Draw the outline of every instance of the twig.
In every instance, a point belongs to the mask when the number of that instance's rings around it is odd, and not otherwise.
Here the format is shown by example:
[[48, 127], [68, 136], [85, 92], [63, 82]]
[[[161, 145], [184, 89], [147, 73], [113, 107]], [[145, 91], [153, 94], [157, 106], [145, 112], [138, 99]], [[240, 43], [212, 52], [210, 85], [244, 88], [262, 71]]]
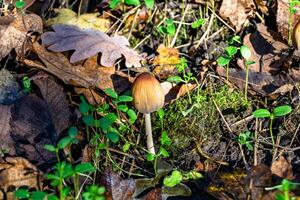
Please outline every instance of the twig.
[[213, 14], [210, 18], [210, 19], [207, 29], [202, 36], [196, 45], [196, 47], [197, 49], [204, 40], [208, 34], [213, 23], [214, 16]]

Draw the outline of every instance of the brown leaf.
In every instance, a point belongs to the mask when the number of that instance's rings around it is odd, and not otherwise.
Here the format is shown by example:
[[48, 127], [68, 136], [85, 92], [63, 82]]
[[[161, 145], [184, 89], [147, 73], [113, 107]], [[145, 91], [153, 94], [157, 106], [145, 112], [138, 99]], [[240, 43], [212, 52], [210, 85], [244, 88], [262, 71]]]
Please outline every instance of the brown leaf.
[[70, 62], [73, 63], [80, 61], [97, 54], [100, 52], [102, 53], [100, 62], [102, 66], [110, 67], [114, 65], [117, 60], [124, 56], [126, 61], [125, 63], [128, 68], [132, 67], [141, 67], [140, 61], [144, 59], [142, 55], [140, 55], [135, 51], [127, 47], [130, 45], [128, 41], [125, 37], [121, 36], [110, 37], [106, 34], [102, 32], [90, 29], [82, 30], [75, 26], [61, 25], [54, 25], [53, 28], [55, 32], [47, 32], [42, 35], [42, 41], [43, 45], [49, 46], [48, 48], [49, 50], [59, 52], [71, 50], [75, 50], [70, 59]]
[[[251, 57], [249, 60], [256, 62], [250, 65], [250, 69], [255, 72], [265, 72], [275, 74], [280, 70], [283, 64], [287, 57], [286, 50], [287, 52], [288, 46], [281, 41], [280, 35], [273, 31], [269, 29], [263, 24], [257, 24], [257, 32], [246, 35], [243, 42], [246, 46], [250, 48], [251, 52]], [[241, 68], [246, 69], [243, 61], [239, 59], [238, 64]]]
[[165, 95], [165, 104], [166, 104], [170, 103], [187, 94], [189, 90], [190, 91], [191, 91], [198, 85], [189, 83], [188, 84], [176, 85], [176, 84], [165, 81], [165, 82], [160, 83]]
[[[296, 78], [300, 78], [300, 74], [297, 76], [293, 77], [292, 73], [293, 71], [290, 72], [290, 74], [279, 74], [275, 76], [270, 75], [269, 73], [263, 72], [253, 72], [249, 69], [249, 80], [248, 82], [249, 92], [253, 94], [258, 94], [264, 96], [276, 97], [284, 92], [288, 92], [287, 90], [279, 89], [287, 84], [293, 84], [296, 79]], [[229, 80], [242, 90], [244, 90], [246, 73], [244, 70], [230, 69], [229, 70]], [[226, 71], [225, 69], [221, 67], [217, 67], [217, 72], [220, 76], [226, 77]], [[293, 89], [290, 87], [288, 87], [284, 89]], [[279, 92], [276, 95], [275, 91]]]
[[[13, 106], [4, 105], [0, 105], [0, 114], [1, 112], [0, 119], [0, 128], [1, 126], [0, 133], [0, 141], [4, 141], [0, 143], [0, 151], [2, 151], [6, 152], [10, 155], [14, 155], [15, 154], [14, 143], [10, 135], [10, 130], [11, 128], [9, 123], [11, 118], [11, 107]], [[2, 159], [0, 154], [0, 161]]]
[[112, 169], [106, 169], [101, 179], [101, 185], [105, 186], [107, 190], [106, 197], [107, 200], [132, 200], [135, 189], [135, 182], [133, 179], [129, 178], [125, 180], [122, 180], [120, 176], [116, 173], [111, 170]]
[[268, 12], [268, 8], [266, 4], [267, 3], [262, 0], [255, 0], [255, 2], [258, 8], [262, 13], [267, 14]]
[[254, 16], [255, 5], [253, 1], [254, 0], [223, 0], [219, 12], [221, 17], [227, 19], [231, 22], [231, 24], [235, 26], [237, 32], [239, 32], [243, 27], [246, 21], [250, 18]]
[[10, 188], [14, 187], [16, 188], [22, 186], [29, 186], [27, 187], [38, 189], [38, 185], [41, 173], [38, 169], [27, 160], [23, 158], [19, 157], [8, 157], [10, 158], [6, 158], [6, 162], [1, 162], [0, 165], [0, 190], [3, 190], [3, 192], [7, 193], [7, 199], [11, 200], [15, 199], [11, 191], [10, 192]]
[[55, 144], [57, 138], [55, 130], [47, 103], [35, 95], [31, 94], [22, 98], [17, 102], [16, 102], [11, 110], [11, 119], [10, 123], [11, 127], [11, 136], [14, 142], [13, 148], [14, 147], [17, 155], [23, 157], [27, 159], [31, 162], [38, 165], [42, 169], [49, 170], [49, 162], [56, 160], [56, 156], [44, 149], [44, 144]]
[[35, 76], [31, 78], [34, 79], [34, 83], [38, 86], [40, 90], [44, 100], [45, 100], [48, 106], [52, 120], [56, 130], [57, 134], [59, 134], [64, 130], [70, 126], [70, 119], [71, 115], [69, 107], [69, 104], [67, 100], [67, 96], [63, 89], [63, 87], [57, 83], [54, 79], [49, 76], [47, 77], [43, 76], [46, 74], [42, 73], [40, 73]]
[[23, 45], [25, 41], [27, 36], [25, 35], [29, 32], [42, 32], [43, 25], [42, 20], [38, 15], [33, 14], [29, 14], [23, 15], [20, 14], [13, 18], [9, 19], [7, 18], [9, 17], [0, 17], [0, 21], [4, 20], [6, 24], [0, 23], [0, 60], [9, 54], [12, 49], [16, 49], [17, 53], [21, 53], [22, 51]]
[[272, 163], [271, 170], [272, 174], [274, 174], [282, 178], [286, 179], [290, 179], [290, 180], [294, 179], [292, 167], [291, 163], [285, 158], [282, 156], [280, 156], [277, 160]]

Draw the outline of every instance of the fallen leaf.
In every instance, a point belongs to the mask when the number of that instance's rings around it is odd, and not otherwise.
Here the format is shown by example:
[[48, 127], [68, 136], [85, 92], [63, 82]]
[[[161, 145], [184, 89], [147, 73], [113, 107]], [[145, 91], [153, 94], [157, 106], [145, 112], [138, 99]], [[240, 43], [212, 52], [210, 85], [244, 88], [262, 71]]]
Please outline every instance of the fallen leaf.
[[198, 84], [187, 83], [189, 84], [176, 85], [176, 84], [165, 81], [165, 82], [160, 83], [164, 92], [165, 96], [165, 104], [171, 103], [178, 99], [179, 98], [187, 94], [188, 92], [193, 90], [197, 85]]
[[45, 73], [40, 73], [32, 77], [33, 81], [39, 88], [43, 97], [44, 101], [47, 103], [52, 120], [53, 123], [55, 127], [55, 129], [58, 134], [62, 133], [62, 131], [68, 128], [71, 124], [70, 122], [71, 114], [69, 107], [69, 103], [67, 99], [67, 96], [63, 89], [62, 85], [58, 84], [52, 77], [48, 76], [44, 77]]
[[109, 29], [110, 25], [109, 19], [105, 19], [99, 16], [100, 13], [90, 13], [82, 14], [78, 16], [77, 13], [70, 9], [62, 8], [58, 9], [53, 10], [57, 13], [57, 17], [51, 18], [46, 21], [46, 25], [48, 26], [60, 24], [74, 25], [82, 29], [89, 29], [89, 28], [100, 31], [105, 32]]
[[101, 185], [105, 186], [106, 190], [107, 190], [106, 195], [106, 200], [131, 200], [134, 192], [135, 190], [135, 181], [131, 178], [125, 179], [127, 180], [122, 180], [120, 176], [116, 173], [111, 170], [112, 169], [106, 169], [104, 173], [101, 178]]
[[223, 0], [219, 12], [221, 17], [225, 19], [229, 19], [230, 23], [235, 26], [237, 33], [241, 30], [248, 19], [254, 16], [255, 6], [253, 0]]
[[9, 20], [8, 21], [8, 17], [0, 17], [0, 21], [4, 20], [6, 22], [10, 22], [6, 24], [4, 24], [0, 23], [0, 60], [9, 54], [12, 49], [15, 49], [18, 54], [22, 54], [22, 52], [23, 46], [26, 40], [27, 34], [29, 32], [42, 32], [43, 28], [43, 26], [42, 19], [37, 15], [33, 14], [29, 14], [23, 15], [19, 14]]
[[277, 160], [272, 163], [271, 168], [271, 172], [277, 176], [282, 178], [285, 179], [293, 180], [295, 177], [293, 176], [293, 172], [291, 163], [285, 158], [282, 156], [280, 156]]
[[15, 199], [12, 190], [11, 192], [11, 188], [17, 188], [21, 186], [28, 186], [29, 188], [33, 188], [38, 189], [39, 184], [42, 173], [32, 164], [27, 160], [23, 158], [19, 157], [8, 157], [7, 159], [6, 157], [6, 162], [1, 162], [0, 165], [0, 190], [2, 190], [5, 194], [6, 192], [6, 199], [11, 200]]
[[268, 12], [268, 8], [266, 4], [267, 3], [262, 0], [255, 0], [255, 2], [258, 8], [262, 13], [267, 14]]
[[176, 73], [176, 65], [180, 63], [179, 52], [176, 48], [168, 48], [161, 44], [162, 45], [159, 45], [157, 49], [158, 55], [154, 58], [153, 63], [153, 64], [155, 67], [153, 71], [153, 73], [161, 78], [167, 78], [172, 75], [175, 75]]
[[[11, 105], [0, 105], [0, 114], [1, 112], [0, 119], [0, 128], [1, 126], [0, 133], [0, 141], [4, 141], [6, 142], [1, 142], [0, 147], [0, 151], [1, 152], [5, 153], [11, 155], [15, 155], [14, 142], [11, 137], [10, 134], [11, 128], [9, 123], [11, 119]], [[0, 161], [2, 161], [2, 157], [1, 153], [0, 154]]]
[[4, 68], [0, 70], [0, 105], [8, 105], [12, 104], [17, 100], [24, 95], [17, 81], [16, 80], [14, 75], [9, 71]]
[[71, 50], [75, 50], [70, 59], [70, 62], [73, 63], [80, 61], [97, 54], [100, 52], [102, 53], [100, 63], [102, 66], [109, 67], [114, 66], [115, 62], [123, 56], [125, 57], [125, 63], [128, 68], [132, 67], [141, 67], [140, 61], [144, 60], [144, 57], [128, 47], [130, 45], [127, 39], [123, 36], [118, 36], [110, 37], [106, 34], [102, 32], [93, 30], [92, 29], [82, 30], [75, 26], [61, 25], [53, 25], [54, 32], [47, 32], [42, 35], [42, 44], [48, 46], [48, 50], [59, 52]]
[[[33, 93], [22, 98], [17, 102], [14, 105], [11, 110], [11, 116], [10, 125], [11, 131], [10, 135], [14, 142], [14, 146], [15, 150], [17, 156], [21, 156], [27, 159], [34, 164], [36, 164], [40, 169], [45, 170], [49, 170], [49, 164], [56, 160], [56, 156], [44, 149], [44, 144], [55, 144], [57, 137], [55, 129], [47, 103], [35, 95]], [[4, 144], [7, 141], [3, 141]]]
[[[289, 47], [281, 41], [280, 35], [277, 33], [269, 29], [263, 24], [257, 24], [257, 32], [248, 34], [244, 37], [243, 44], [250, 48], [251, 52], [251, 56], [249, 60], [256, 62], [248, 67], [253, 71], [256, 72], [265, 72], [269, 73], [274, 74], [278, 73], [281, 69], [288, 55], [287, 53], [286, 53]], [[243, 61], [239, 59], [238, 64], [241, 68], [246, 69]]]

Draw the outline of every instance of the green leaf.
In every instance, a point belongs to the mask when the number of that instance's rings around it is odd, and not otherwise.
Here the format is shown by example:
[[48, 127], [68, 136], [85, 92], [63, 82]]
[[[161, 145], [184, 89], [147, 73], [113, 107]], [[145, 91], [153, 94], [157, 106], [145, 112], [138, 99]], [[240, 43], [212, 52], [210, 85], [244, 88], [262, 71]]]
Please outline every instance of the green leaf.
[[98, 147], [100, 150], [104, 150], [106, 147], [105, 143], [99, 143]]
[[222, 67], [223, 66], [224, 66], [228, 65], [231, 59], [223, 56], [220, 56], [217, 60], [218, 65]]
[[181, 182], [183, 177], [182, 176], [181, 172], [177, 170], [173, 171], [171, 175], [167, 177], [164, 178], [163, 182], [164, 186], [169, 187], [173, 187]]
[[59, 199], [56, 195], [50, 194], [52, 195], [47, 195], [47, 200], [59, 200]]
[[172, 83], [176, 83], [177, 84], [181, 82], [185, 82], [184, 81], [180, 76], [172, 76], [168, 78], [167, 81]]
[[162, 156], [167, 158], [168, 156], [169, 158], [169, 154], [165, 148], [161, 146], [159, 150], [159, 153], [157, 153], [162, 155]]
[[155, 2], [155, 0], [145, 0], [145, 2], [146, 8], [151, 9], [153, 9]]
[[68, 135], [72, 138], [75, 138], [78, 134], [78, 130], [75, 126], [71, 126], [73, 127], [70, 127], [68, 131]]
[[165, 131], [163, 131], [162, 134], [160, 141], [161, 145], [171, 146], [169, 145], [171, 145], [171, 140], [168, 136], [167, 132]]
[[109, 3], [109, 7], [112, 9], [114, 9], [120, 4], [121, 0], [113, 0]]
[[167, 34], [169, 34], [171, 36], [175, 34], [176, 30], [175, 24], [174, 23], [172, 19], [167, 19], [166, 21], [167, 27], [166, 25]]
[[195, 21], [191, 24], [191, 26], [193, 29], [197, 29], [198, 28], [204, 24], [205, 24], [206, 20], [202, 18], [200, 19], [199, 19]]
[[117, 133], [113, 132], [108, 132], [106, 135], [106, 136], [111, 142], [116, 143], [119, 141], [119, 135]]
[[91, 115], [86, 115], [88, 116], [83, 116], [82, 119], [84, 123], [88, 126], [92, 126], [94, 123], [94, 117]]
[[119, 96], [118, 100], [121, 102], [129, 102], [133, 101], [133, 97], [126, 95], [123, 95]]
[[117, 117], [115, 113], [110, 113], [106, 115], [99, 120], [99, 126], [103, 131], [107, 131], [112, 124], [117, 120]]
[[50, 152], [55, 152], [56, 150], [55, 146], [47, 144], [45, 146], [44, 144], [44, 149], [45, 149]]
[[19, 189], [15, 191], [14, 194], [16, 197], [20, 199], [25, 198], [29, 198], [30, 196], [30, 194], [28, 190], [26, 189]]
[[272, 116], [271, 115], [271, 113], [266, 109], [257, 109], [257, 110], [253, 112], [253, 116], [256, 118], [264, 118]]
[[81, 163], [77, 165], [76, 164], [75, 171], [75, 172], [80, 173], [84, 173], [89, 172], [91, 173], [96, 171], [96, 170], [92, 164], [88, 162], [86, 163]]
[[160, 120], [162, 120], [164, 118], [165, 114], [164, 110], [162, 109], [164, 108], [160, 108], [157, 112], [158, 115]]
[[129, 5], [136, 6], [140, 5], [140, 1], [138, 0], [125, 0], [125, 4]]
[[70, 144], [71, 144], [72, 140], [73, 139], [69, 137], [65, 137], [63, 138], [58, 142], [57, 146], [59, 149], [63, 149]]
[[241, 37], [237, 35], [237, 36], [232, 37], [229, 42], [229, 44], [234, 44], [235, 42], [239, 44], [243, 43], [242, 42], [242, 41]]
[[225, 48], [225, 51], [229, 57], [233, 57], [237, 52], [238, 51], [237, 47], [233, 46], [229, 46]]
[[153, 161], [155, 159], [155, 155], [151, 153], [149, 153], [149, 155], [148, 153], [146, 157], [147, 161]]
[[246, 63], [245, 61], [246, 65], [251, 65], [257, 63], [254, 61], [246, 61]]
[[123, 152], [127, 152], [129, 149], [131, 145], [130, 146], [130, 142], [129, 144], [128, 142], [124, 144], [123, 147]]
[[189, 171], [186, 175], [186, 177], [190, 180], [196, 180], [204, 177], [203, 176], [201, 173], [200, 173], [194, 170]]
[[84, 114], [88, 113], [89, 109], [89, 104], [85, 102], [82, 102], [81, 104], [80, 102], [79, 109], [82, 114]]
[[128, 106], [126, 105], [119, 105], [118, 104], [117, 109], [123, 112], [127, 112], [128, 110]]
[[110, 88], [108, 88], [103, 91], [109, 96], [116, 99], [118, 98], [118, 94], [113, 90]]
[[284, 116], [290, 113], [292, 110], [291, 106], [287, 105], [283, 105], [285, 106], [280, 106], [275, 108], [273, 111], [273, 113], [275, 117], [279, 117]]
[[137, 116], [134, 110], [132, 109], [128, 109], [128, 111], [126, 112], [130, 119], [129, 120], [130, 124], [132, 124], [136, 121], [137, 117]]
[[251, 57], [251, 52], [250, 48], [244, 45], [240, 47], [240, 50], [241, 54], [243, 57], [244, 58], [247, 60], [249, 60]]
[[44, 200], [47, 194], [48, 193], [46, 193], [42, 191], [33, 191], [31, 195], [31, 200]]
[[25, 2], [22, 0], [20, 0], [15, 3], [16, 8], [21, 9], [24, 7], [25, 7]]

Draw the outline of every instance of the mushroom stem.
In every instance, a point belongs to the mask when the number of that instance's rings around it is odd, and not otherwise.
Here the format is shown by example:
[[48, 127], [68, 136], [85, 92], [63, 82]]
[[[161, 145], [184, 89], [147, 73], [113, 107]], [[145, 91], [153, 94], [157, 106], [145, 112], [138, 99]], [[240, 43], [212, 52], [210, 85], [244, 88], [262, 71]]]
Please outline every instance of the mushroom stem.
[[155, 150], [153, 140], [152, 134], [151, 119], [150, 113], [146, 113], [144, 114], [145, 116], [145, 125], [146, 129], [147, 141], [147, 147], [149, 152], [155, 155]]

